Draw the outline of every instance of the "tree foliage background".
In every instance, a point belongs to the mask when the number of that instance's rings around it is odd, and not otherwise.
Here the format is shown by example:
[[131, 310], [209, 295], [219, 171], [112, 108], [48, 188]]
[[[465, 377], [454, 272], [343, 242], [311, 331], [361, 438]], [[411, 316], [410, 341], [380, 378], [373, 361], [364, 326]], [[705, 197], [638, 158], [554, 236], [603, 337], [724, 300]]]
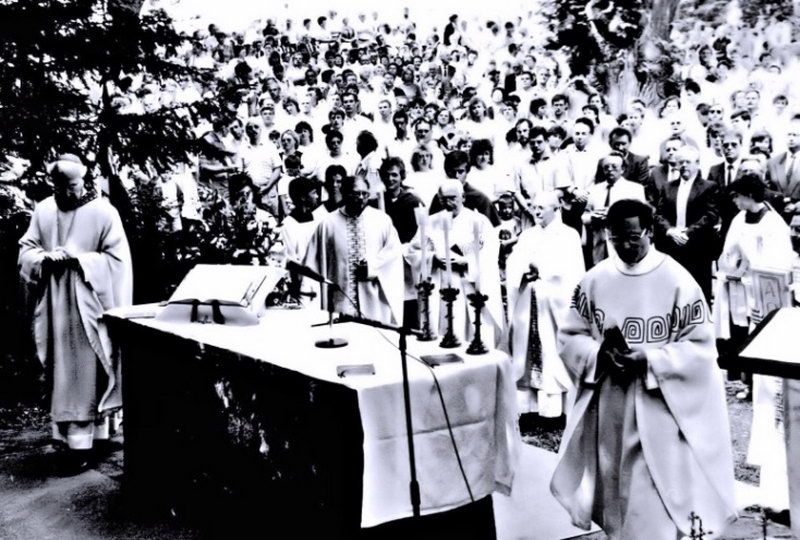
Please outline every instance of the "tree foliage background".
[[192, 44], [192, 39], [176, 32], [169, 17], [161, 10], [139, 17], [137, 1], [105, 0], [6, 0], [0, 3], [0, 126], [0, 157], [15, 156], [31, 161], [26, 173], [0, 195], [1, 202], [15, 205], [1, 220], [0, 271], [0, 326], [11, 330], [14, 338], [0, 342], [0, 380], [19, 381], [20, 362], [30, 362], [29, 330], [21, 323], [27, 310], [29, 316], [33, 301], [20, 286], [16, 267], [17, 241], [26, 228], [31, 209], [21, 207], [12, 191], [21, 187], [32, 199], [39, 200], [50, 194], [43, 168], [57, 155], [68, 151], [80, 154], [90, 167], [90, 178], [106, 177], [112, 200], [122, 216], [136, 261], [154, 261], [164, 241], [158, 228], [157, 194], [150, 190], [128, 190], [121, 185], [119, 169], [148, 170], [158, 174], [179, 163], [187, 162], [195, 148], [194, 126], [199, 119], [210, 119], [221, 112], [220, 101], [214, 97], [188, 105], [163, 103], [140, 114], [127, 113], [115, 104], [114, 93], [119, 93], [124, 77], [138, 76], [157, 93], [183, 76], [210, 86], [216, 84], [213, 72], [188, 66], [181, 58], [181, 49]]
[[[619, 111], [630, 97], [639, 97], [651, 105], [670, 95], [680, 93], [680, 79], [674, 67], [684, 61], [683, 52], [671, 40], [671, 30], [677, 26], [685, 30], [698, 21], [711, 25], [722, 24], [731, 2], [719, 0], [550, 0], [542, 7], [551, 32], [548, 48], [567, 50], [573, 74], [588, 76], [597, 90], [605, 94], [614, 110]], [[793, 18], [794, 14], [792, 0], [739, 0], [744, 24], [755, 24], [760, 18], [771, 20], [776, 17]]]

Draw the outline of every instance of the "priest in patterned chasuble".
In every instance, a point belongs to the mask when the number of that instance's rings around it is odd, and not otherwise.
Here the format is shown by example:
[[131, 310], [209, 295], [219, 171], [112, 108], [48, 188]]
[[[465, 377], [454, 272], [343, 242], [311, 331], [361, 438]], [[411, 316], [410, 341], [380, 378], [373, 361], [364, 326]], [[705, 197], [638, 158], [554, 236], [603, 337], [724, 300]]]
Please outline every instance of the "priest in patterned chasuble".
[[[404, 274], [401, 243], [390, 218], [385, 213], [367, 205], [370, 193], [367, 181], [361, 176], [345, 178], [342, 182], [343, 205], [323, 218], [311, 238], [304, 260], [304, 264], [337, 284], [339, 289], [332, 292], [333, 310], [339, 313], [358, 315], [391, 324], [402, 324], [404, 285]], [[327, 307], [328, 294], [322, 294], [323, 307]]]
[[563, 325], [558, 330], [559, 352], [577, 388], [576, 399], [568, 417], [550, 490], [570, 515], [574, 525], [587, 529], [594, 520], [611, 539], [673, 540], [692, 533], [692, 514], [701, 517], [704, 530], [720, 534], [736, 516], [732, 451], [724, 385], [716, 360], [715, 337], [705, 298], [698, 284], [678, 262], [651, 247], [653, 208], [639, 200], [623, 199], [610, 206], [606, 222], [612, 254], [585, 274], [576, 289]]
[[558, 353], [556, 334], [566, 316], [574, 289], [585, 273], [580, 236], [574, 229], [564, 224], [561, 218], [560, 201], [556, 191], [538, 192], [534, 197], [531, 210], [536, 225], [522, 232], [517, 243], [508, 259], [506, 272], [508, 292], [509, 342], [517, 380], [519, 413], [536, 412], [542, 417], [557, 418], [568, 411], [570, 392], [574, 387]]

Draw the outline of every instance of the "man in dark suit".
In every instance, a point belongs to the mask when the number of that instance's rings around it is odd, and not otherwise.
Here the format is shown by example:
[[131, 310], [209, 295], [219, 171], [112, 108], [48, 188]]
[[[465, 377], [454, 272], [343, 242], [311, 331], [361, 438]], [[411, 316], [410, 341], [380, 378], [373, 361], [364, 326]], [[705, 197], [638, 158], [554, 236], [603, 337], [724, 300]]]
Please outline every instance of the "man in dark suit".
[[656, 219], [655, 235], [657, 248], [670, 255], [686, 268], [699, 284], [707, 300], [711, 299], [711, 264], [715, 257], [714, 247], [718, 243], [715, 227], [719, 219], [718, 205], [719, 189], [715, 183], [703, 180], [699, 172], [699, 152], [692, 147], [684, 146], [678, 154], [677, 160], [680, 178], [667, 183], [659, 195]]
[[[619, 127], [612, 129], [609, 135], [609, 146], [615, 151], [619, 153], [623, 156], [623, 167], [622, 176], [628, 180], [646, 186], [649, 176], [648, 158], [645, 156], [640, 156], [629, 151], [632, 138], [631, 132], [625, 128]], [[598, 166], [595, 178], [597, 183], [602, 181], [602, 172], [600, 169], [600, 162], [598, 162]]]
[[795, 213], [800, 211], [800, 119], [794, 119], [790, 122], [787, 132], [787, 141], [788, 151], [780, 153], [767, 162], [767, 183], [771, 189], [770, 201], [773, 205], [782, 215], [786, 221], [790, 222]]
[[[743, 136], [738, 130], [728, 129], [721, 134], [722, 140], [723, 161], [709, 168], [708, 181], [716, 184], [719, 189], [719, 209], [720, 223], [719, 237], [722, 242], [726, 235], [731, 222], [739, 210], [733, 201], [733, 197], [729, 192], [728, 187], [736, 178], [741, 161]], [[715, 255], [719, 255], [723, 243], [719, 242], [715, 251]]]
[[662, 145], [660, 164], [651, 168], [648, 180], [645, 186], [645, 191], [648, 202], [654, 206], [658, 205], [658, 197], [668, 182], [680, 179], [677, 163], [677, 153], [684, 145], [682, 139], [676, 135], [671, 135]]

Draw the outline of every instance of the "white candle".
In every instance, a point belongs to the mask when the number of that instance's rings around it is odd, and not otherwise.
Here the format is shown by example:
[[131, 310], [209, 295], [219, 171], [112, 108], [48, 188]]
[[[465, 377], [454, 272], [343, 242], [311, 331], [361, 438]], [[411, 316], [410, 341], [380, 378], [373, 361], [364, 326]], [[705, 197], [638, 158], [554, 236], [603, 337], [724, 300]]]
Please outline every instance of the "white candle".
[[473, 253], [473, 260], [475, 265], [474, 272], [475, 281], [476, 289], [480, 291], [480, 273], [479, 254], [481, 247], [481, 235], [480, 226], [476, 223], [474, 228]]
[[443, 216], [442, 225], [444, 234], [445, 252], [446, 283], [448, 288], [452, 288], [452, 270], [451, 263], [450, 242], [449, 235], [452, 222], [452, 215], [448, 212], [445, 211]]
[[421, 206], [414, 209], [416, 220], [418, 225], [421, 249], [421, 257], [420, 282], [425, 282], [428, 277], [429, 263], [427, 255], [427, 242], [428, 244], [427, 230], [428, 218], [427, 207]]

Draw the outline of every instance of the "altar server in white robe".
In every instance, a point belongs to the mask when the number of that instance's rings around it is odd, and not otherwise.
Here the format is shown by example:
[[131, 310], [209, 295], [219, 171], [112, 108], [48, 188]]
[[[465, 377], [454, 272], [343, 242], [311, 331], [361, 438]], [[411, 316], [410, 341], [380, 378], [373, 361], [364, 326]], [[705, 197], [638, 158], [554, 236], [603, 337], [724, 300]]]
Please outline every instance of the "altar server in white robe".
[[[730, 320], [753, 331], [763, 316], [752, 309], [759, 303], [755, 297], [754, 270], [767, 269], [777, 272], [790, 272], [794, 255], [790, 230], [779, 213], [767, 204], [764, 183], [757, 174], [745, 173], [729, 186], [729, 192], [740, 211], [733, 220], [726, 236], [723, 250], [718, 262], [717, 289], [715, 296], [715, 320], [720, 338], [730, 338]], [[776, 511], [788, 509], [789, 503], [785, 447], [783, 443], [785, 426], [783, 410], [783, 382], [780, 378], [766, 375], [753, 375], [753, 415], [747, 459], [749, 463], [760, 467], [759, 503]]]
[[576, 230], [564, 224], [561, 218], [559, 195], [555, 192], [548, 191], [535, 194], [531, 208], [535, 226], [522, 232], [514, 249], [507, 261], [506, 276], [508, 286], [509, 342], [517, 381], [519, 412], [537, 412], [541, 417], [556, 418], [568, 411], [570, 394], [574, 387], [558, 353], [556, 335], [567, 313], [573, 291], [585, 272], [580, 235]]
[[[446, 332], [446, 309], [439, 293], [439, 289], [448, 287], [448, 274], [446, 270], [446, 258], [449, 251], [451, 269], [451, 286], [459, 291], [453, 305], [453, 332], [461, 340], [472, 340], [474, 333], [474, 310], [466, 296], [478, 290], [489, 298], [481, 312], [481, 335], [484, 343], [498, 345], [505, 337], [505, 327], [501, 296], [498, 260], [499, 242], [491, 222], [482, 214], [464, 207], [464, 195], [462, 183], [457, 180], [444, 180], [437, 195], [444, 209], [430, 216], [425, 257], [423, 255], [420, 230], [408, 245], [405, 256], [415, 276], [429, 276], [434, 286], [430, 304], [430, 321], [439, 321], [437, 333], [441, 336]], [[448, 245], [445, 239], [445, 227], [448, 227], [447, 237]]]
[[[398, 235], [389, 217], [384, 213], [367, 205], [370, 195], [369, 185], [363, 176], [345, 177], [342, 184], [343, 205], [323, 218], [311, 238], [304, 260], [304, 264], [337, 284], [338, 289], [332, 292], [333, 310], [339, 313], [358, 315], [391, 324], [402, 324], [404, 282], [402, 250]], [[325, 293], [322, 298], [323, 306], [327, 308], [329, 294]]]
[[550, 491], [568, 511], [574, 524], [587, 530], [593, 520], [613, 539], [674, 540], [691, 532], [691, 512], [701, 517], [704, 529], [720, 534], [735, 516], [733, 460], [724, 386], [716, 361], [715, 338], [705, 298], [698, 284], [680, 264], [651, 246], [653, 220], [652, 207], [638, 200], [622, 200], [612, 205], [607, 214], [609, 237], [614, 253], [587, 272], [576, 289], [568, 315], [558, 334], [560, 353], [577, 387], [576, 400], [567, 422]]
[[77, 156], [65, 153], [49, 168], [54, 185], [54, 195], [37, 204], [28, 230], [20, 241], [19, 265], [22, 277], [40, 293], [35, 311], [34, 330], [38, 356], [50, 375], [52, 383], [51, 406], [53, 437], [67, 444], [77, 460], [74, 464], [86, 464], [85, 451], [92, 449], [95, 439], [108, 439], [117, 413], [122, 406], [120, 365], [100, 318], [107, 309], [132, 304], [132, 269], [129, 247], [118, 213], [107, 201], [85, 187], [86, 168]]
[[[327, 214], [325, 207], [319, 204], [319, 190], [317, 182], [307, 177], [300, 176], [290, 181], [288, 191], [293, 206], [292, 210], [282, 223], [280, 231], [286, 259], [298, 263], [302, 263], [312, 236], [320, 222]], [[304, 305], [310, 303], [311, 299], [319, 295], [319, 285], [307, 278], [303, 278], [297, 283], [299, 287], [298, 292]]]

